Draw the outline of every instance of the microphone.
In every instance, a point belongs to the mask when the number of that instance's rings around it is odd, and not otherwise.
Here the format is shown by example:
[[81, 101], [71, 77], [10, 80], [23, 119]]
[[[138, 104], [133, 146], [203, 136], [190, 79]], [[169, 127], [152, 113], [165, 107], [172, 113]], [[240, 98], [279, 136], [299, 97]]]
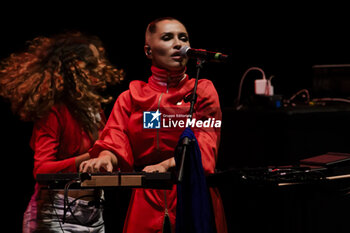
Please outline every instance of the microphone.
[[215, 52], [207, 51], [203, 49], [198, 49], [190, 48], [189, 46], [185, 46], [180, 49], [180, 54], [182, 57], [195, 58], [211, 62], [225, 62], [227, 61], [229, 56], [218, 52]]

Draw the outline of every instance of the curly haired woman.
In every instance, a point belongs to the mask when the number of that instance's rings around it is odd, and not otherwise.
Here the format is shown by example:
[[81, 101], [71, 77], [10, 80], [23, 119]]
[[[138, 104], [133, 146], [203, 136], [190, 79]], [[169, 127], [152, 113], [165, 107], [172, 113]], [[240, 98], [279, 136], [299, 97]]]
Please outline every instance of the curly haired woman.
[[[38, 37], [30, 41], [26, 51], [12, 54], [1, 62], [0, 71], [0, 95], [10, 101], [13, 112], [19, 115], [22, 120], [34, 121], [34, 125], [30, 145], [34, 152], [34, 177], [40, 173], [76, 172], [81, 162], [91, 158], [87, 152], [97, 139], [105, 123], [105, 118], [102, 110], [101, 103], [107, 103], [112, 99], [101, 96], [100, 91], [110, 85], [119, 83], [124, 77], [123, 71], [116, 68], [108, 61], [101, 41], [97, 37], [84, 35], [79, 32], [71, 32], [48, 37]], [[44, 190], [36, 183], [34, 193], [24, 214], [23, 225], [23, 232], [82, 232], [86, 230], [90, 232], [104, 232], [102, 209], [87, 204], [103, 194], [91, 190], [82, 190], [70, 191], [68, 198], [71, 203], [65, 217], [64, 225], [62, 221], [63, 214], [63, 191]]]

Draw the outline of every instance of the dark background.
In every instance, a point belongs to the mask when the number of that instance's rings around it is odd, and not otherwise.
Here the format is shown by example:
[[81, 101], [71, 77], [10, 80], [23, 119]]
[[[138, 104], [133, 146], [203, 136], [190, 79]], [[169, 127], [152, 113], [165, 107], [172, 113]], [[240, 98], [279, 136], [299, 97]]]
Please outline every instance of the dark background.
[[[274, 75], [273, 83], [276, 93], [288, 98], [302, 88], [312, 89], [312, 66], [316, 64], [350, 64], [349, 26], [350, 16], [346, 11], [347, 7], [339, 5], [302, 4], [292, 3], [266, 5], [249, 2], [245, 4], [225, 3], [218, 1], [198, 2], [196, 7], [186, 6], [184, 2], [158, 3], [154, 2], [122, 4], [118, 2], [67, 2], [61, 1], [52, 3], [19, 3], [1, 7], [0, 22], [0, 58], [5, 58], [13, 52], [20, 51], [25, 48], [25, 42], [39, 35], [48, 36], [67, 30], [78, 30], [99, 36], [104, 43], [109, 57], [113, 64], [125, 70], [127, 75], [124, 83], [114, 90], [113, 96], [117, 97], [119, 93], [127, 88], [130, 81], [137, 79], [146, 80], [150, 73], [150, 64], [143, 52], [145, 28], [150, 21], [158, 17], [169, 16], [177, 18], [185, 24], [189, 33], [192, 47], [222, 52], [232, 56], [228, 64], [205, 64], [200, 77], [212, 80], [217, 89], [223, 110], [231, 108], [237, 95], [238, 85], [243, 74], [249, 67], [256, 66], [262, 68], [268, 77]], [[12, 114], [8, 103], [1, 100], [1, 152], [3, 172], [3, 182], [1, 187], [6, 221], [14, 227], [13, 232], [20, 232], [22, 216], [33, 190], [34, 181], [32, 177], [33, 155], [28, 145], [31, 133], [32, 123], [22, 122]], [[238, 194], [227, 191], [225, 195], [226, 200], [231, 194], [235, 198], [249, 200], [248, 205], [227, 202], [231, 230], [236, 228], [242, 232], [249, 228], [243, 224], [257, 221], [259, 226], [268, 231], [273, 231], [275, 224], [279, 229], [288, 227], [287, 218], [268, 221], [262, 208], [269, 209], [268, 202], [272, 207], [281, 206], [275, 202], [273, 197], [280, 194], [262, 192], [256, 196], [252, 194], [258, 190], [249, 190]], [[292, 222], [299, 232], [312, 232], [321, 221], [312, 214], [319, 203], [315, 202], [300, 205], [300, 192], [293, 196], [293, 191], [285, 193], [280, 200], [287, 209], [296, 206], [287, 200], [292, 196], [299, 205], [293, 214], [303, 214]], [[242, 154], [237, 141], [226, 140], [220, 155], [223, 161], [240, 161]], [[253, 80], [262, 76], [254, 70], [244, 82], [242, 95], [244, 99], [252, 94]], [[195, 73], [195, 61], [188, 63], [188, 73], [193, 77]], [[248, 220], [242, 222], [243, 217], [236, 213], [244, 209]], [[225, 169], [236, 165], [223, 162]], [[326, 195], [318, 194], [317, 197], [323, 202]], [[248, 120], [243, 117], [242, 124], [249, 124]], [[256, 134], [251, 138], [256, 139], [264, 134]], [[229, 129], [223, 136], [229, 138]], [[311, 193], [308, 200], [313, 200]], [[239, 132], [234, 135], [239, 138]], [[247, 140], [252, 137], [246, 135]], [[287, 145], [291, 148], [296, 145]]]

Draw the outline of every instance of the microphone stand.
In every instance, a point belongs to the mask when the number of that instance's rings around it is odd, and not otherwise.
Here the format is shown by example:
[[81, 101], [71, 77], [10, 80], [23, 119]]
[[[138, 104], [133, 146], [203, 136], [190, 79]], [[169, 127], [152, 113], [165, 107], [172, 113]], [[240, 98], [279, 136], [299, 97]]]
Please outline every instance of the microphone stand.
[[[189, 115], [190, 120], [192, 120], [193, 117], [194, 105], [196, 103], [197, 97], [196, 91], [197, 91], [198, 82], [199, 78], [199, 74], [205, 60], [200, 58], [197, 58], [197, 62], [196, 66], [197, 70], [196, 78], [193, 91], [190, 108]], [[181, 154], [182, 154], [180, 163], [178, 175], [177, 180], [179, 183], [182, 182], [184, 170], [185, 161], [186, 151], [187, 153], [187, 148], [192, 142], [188, 137], [184, 137], [182, 143], [182, 149]]]

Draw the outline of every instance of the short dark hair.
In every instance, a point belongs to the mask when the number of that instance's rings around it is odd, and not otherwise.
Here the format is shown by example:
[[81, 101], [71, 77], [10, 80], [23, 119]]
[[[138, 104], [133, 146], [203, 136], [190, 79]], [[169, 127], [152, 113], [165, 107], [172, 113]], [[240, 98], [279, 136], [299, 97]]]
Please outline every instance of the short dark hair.
[[147, 28], [148, 32], [153, 33], [157, 32], [156, 31], [156, 24], [161, 21], [168, 20], [175, 20], [180, 21], [172, 17], [161, 17], [159, 18], [158, 18], [149, 23]]

